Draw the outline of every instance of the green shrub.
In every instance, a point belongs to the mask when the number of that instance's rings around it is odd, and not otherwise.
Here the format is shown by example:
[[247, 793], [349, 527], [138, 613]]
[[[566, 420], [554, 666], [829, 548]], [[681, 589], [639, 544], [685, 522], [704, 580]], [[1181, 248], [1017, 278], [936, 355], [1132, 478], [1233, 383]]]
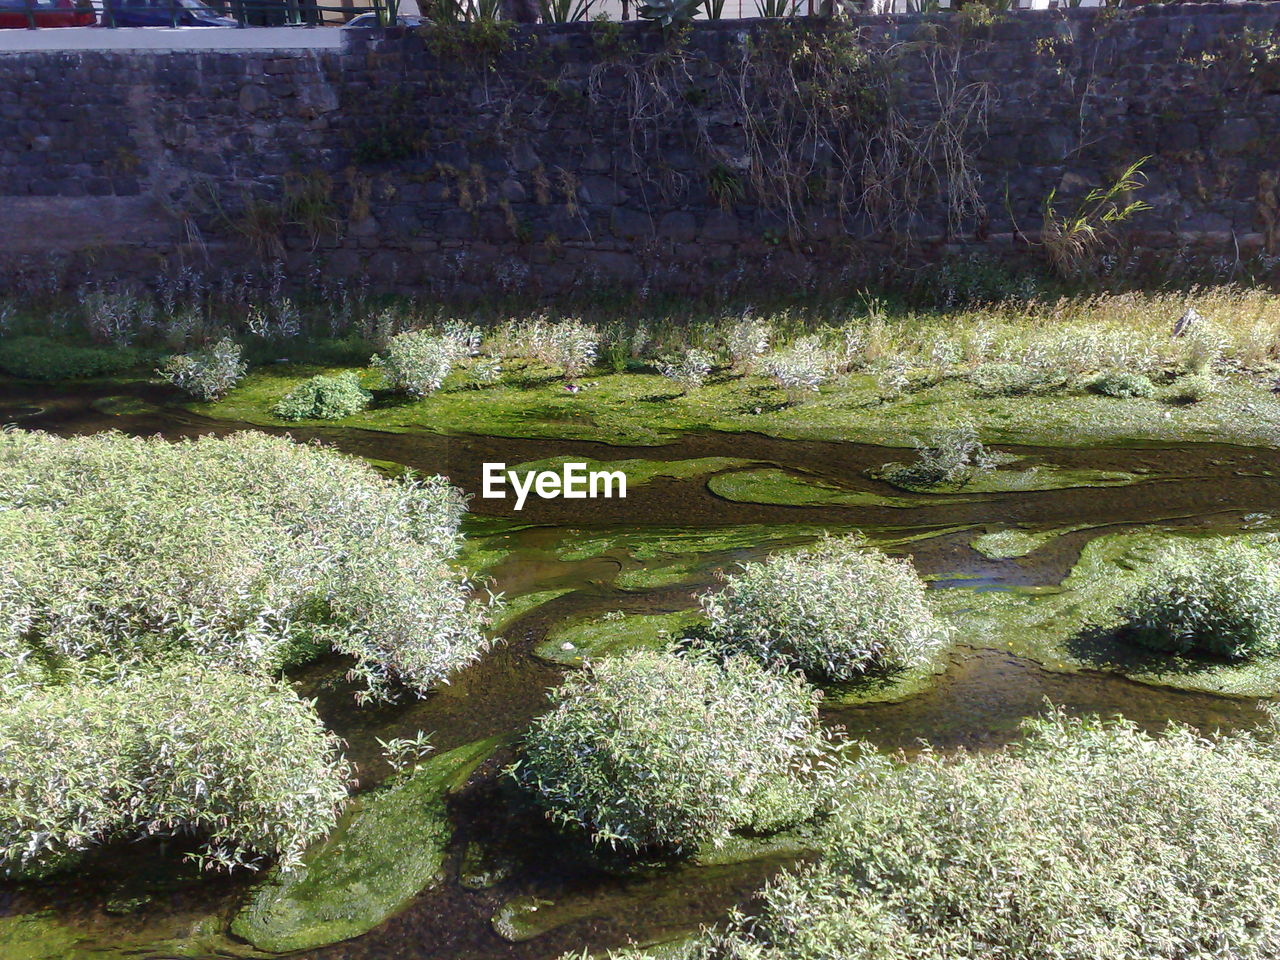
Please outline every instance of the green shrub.
[[486, 357], [477, 357], [468, 369], [466, 383], [473, 388], [480, 388], [501, 382], [503, 373], [501, 359], [497, 357]]
[[334, 736], [326, 732], [310, 702], [299, 699], [287, 684], [233, 673], [206, 672], [191, 664], [179, 664], [117, 682], [52, 687], [0, 705], [0, 873], [32, 876], [68, 865], [82, 851], [95, 844], [151, 836], [195, 835], [205, 840], [200, 860], [225, 869], [271, 857], [294, 865], [304, 847], [333, 828], [351, 776]]
[[685, 392], [701, 387], [712, 370], [714, 359], [709, 352], [696, 348], [690, 348], [672, 362], [659, 362], [657, 366], [659, 373], [664, 377], [671, 380]]
[[165, 379], [192, 397], [205, 402], [219, 399], [232, 389], [248, 370], [243, 360], [241, 347], [228, 338], [224, 338], [213, 345], [190, 352], [169, 357], [157, 372]]
[[800, 402], [808, 396], [818, 393], [822, 384], [827, 380], [831, 371], [832, 359], [816, 336], [806, 336], [798, 339], [784, 349], [776, 350], [763, 356], [759, 362], [766, 375], [776, 383], [793, 402]]
[[1165, 548], [1134, 586], [1129, 588], [1117, 606], [1125, 636], [1146, 647], [1178, 653], [1201, 652], [1240, 660], [1280, 650], [1280, 559], [1272, 549], [1231, 541], [1210, 541], [1205, 543], [1176, 545]]
[[346, 371], [333, 376], [316, 375], [298, 385], [272, 407], [272, 412], [281, 419], [290, 420], [316, 419], [333, 420], [350, 416], [365, 409], [373, 396], [361, 386], [358, 375], [352, 371]]
[[589, 664], [551, 693], [552, 709], [534, 721], [513, 774], [558, 824], [585, 830], [596, 843], [633, 850], [660, 848], [682, 853], [723, 841], [734, 829], [771, 830], [811, 815], [816, 805], [817, 769], [831, 746], [817, 722], [818, 694], [797, 676], [770, 672], [746, 657], [731, 657], [719, 664], [705, 654], [641, 651]]
[[372, 358], [372, 364], [381, 370], [391, 389], [421, 398], [439, 390], [460, 356], [460, 347], [454, 339], [426, 330], [418, 330], [398, 334], [389, 341], [384, 351]]
[[728, 325], [723, 334], [724, 345], [732, 361], [734, 368], [744, 372], [750, 372], [760, 358], [767, 354], [773, 335], [773, 331], [768, 323], [760, 319], [746, 315]]
[[553, 323], [539, 318], [525, 328], [528, 354], [542, 362], [559, 368], [565, 380], [573, 380], [581, 376], [594, 365], [597, 359], [600, 336], [595, 327], [574, 317]]
[[1155, 387], [1149, 378], [1142, 374], [1123, 370], [1112, 369], [1102, 371], [1084, 380], [1082, 386], [1086, 391], [1104, 396], [1118, 398], [1148, 398], [1155, 395]]
[[1179, 378], [1172, 383], [1165, 392], [1163, 397], [1167, 402], [1180, 405], [1187, 405], [1197, 403], [1207, 399], [1217, 392], [1218, 388], [1217, 382], [1212, 376], [1205, 374], [1190, 374]]
[[150, 353], [135, 348], [100, 346], [90, 347], [69, 345], [48, 338], [33, 336], [22, 336], [0, 340], [0, 372], [22, 379], [49, 381], [117, 376], [136, 370], [155, 360]]
[[1063, 378], [1043, 368], [1008, 362], [990, 362], [980, 364], [970, 372], [969, 378], [977, 394], [984, 397], [1005, 396], [1022, 396], [1049, 392], [1062, 384]]
[[815, 546], [743, 565], [738, 573], [727, 575], [724, 590], [702, 597], [702, 606], [710, 621], [709, 636], [719, 649], [746, 653], [764, 662], [800, 668], [808, 673], [846, 681], [871, 671], [890, 671], [915, 666], [929, 659], [946, 641], [947, 631], [935, 616], [925, 596], [925, 585], [908, 560], [892, 559], [855, 537], [826, 540]]
[[465, 505], [457, 492], [440, 478], [400, 482], [385, 480], [364, 462], [318, 447], [252, 433], [176, 443], [108, 434], [65, 439], [11, 430], [0, 435], [0, 636], [76, 665], [144, 663], [188, 655], [246, 672], [273, 672], [329, 648], [351, 655], [373, 694], [386, 695], [393, 679], [424, 692], [482, 654], [484, 609], [469, 601], [470, 584], [450, 565], [459, 545], [457, 527]]
[[995, 470], [997, 463], [996, 456], [979, 441], [976, 429], [971, 423], [935, 431], [928, 439], [914, 441], [918, 455], [916, 462], [886, 464], [880, 474], [881, 478], [891, 483], [908, 488], [930, 487], [942, 484], [961, 485], [976, 475]]
[[[1280, 791], [1280, 752], [1272, 739], [1241, 735], [1211, 740], [1178, 725], [1156, 738], [1125, 722], [1076, 721], [1057, 715], [1030, 723], [1027, 740], [1003, 752], [962, 754], [951, 759], [927, 752], [905, 765], [868, 752], [851, 773], [848, 792], [824, 828], [819, 862], [789, 871], [770, 883], [751, 912], [701, 936], [674, 955], [687, 960], [838, 960], [1128, 960], [1132, 958], [1273, 960], [1280, 937]], [[638, 951], [613, 955], [639, 959]]]

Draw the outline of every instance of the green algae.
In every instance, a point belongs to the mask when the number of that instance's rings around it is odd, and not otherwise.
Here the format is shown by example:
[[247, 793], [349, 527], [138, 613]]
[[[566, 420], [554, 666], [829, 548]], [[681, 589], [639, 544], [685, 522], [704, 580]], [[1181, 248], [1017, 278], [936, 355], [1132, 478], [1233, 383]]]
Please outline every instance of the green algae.
[[161, 927], [169, 928], [160, 933], [143, 922], [143, 929], [138, 929], [135, 921], [122, 929], [110, 924], [99, 931], [80, 930], [67, 925], [52, 914], [42, 912], [0, 918], [0, 957], [4, 960], [106, 960], [123, 956], [140, 956], [174, 958], [205, 958], [209, 957], [246, 958], [260, 955], [250, 947], [232, 942], [221, 931], [221, 924], [216, 917], [208, 917], [193, 924], [177, 924], [187, 927], [183, 935], [171, 938], [175, 924], [161, 920]]
[[848, 706], [878, 703], [892, 703], [906, 700], [928, 689], [947, 670], [949, 649], [944, 649], [927, 661], [910, 668], [886, 674], [868, 674], [855, 680], [839, 683], [821, 683], [825, 701], [833, 705]]
[[1008, 559], [1026, 556], [1060, 536], [1081, 528], [1069, 527], [1037, 532], [1009, 528], [985, 532], [974, 538], [971, 542], [973, 549], [989, 559]]
[[683, 913], [682, 909], [702, 892], [722, 884], [757, 876], [762, 880], [780, 867], [817, 852], [817, 821], [810, 820], [768, 835], [734, 835], [718, 846], [701, 849], [691, 859], [677, 864], [637, 862], [621, 870], [619, 886], [566, 894], [554, 900], [525, 895], [511, 898], [501, 905], [490, 920], [494, 931], [511, 942], [522, 942], [538, 937], [567, 924], [597, 917], [610, 917], [627, 910], [642, 909], [651, 933], [645, 942], [657, 948], [652, 956], [666, 956], [690, 928], [681, 923], [675, 930], [665, 918]]
[[707, 482], [708, 489], [717, 496], [736, 502], [797, 506], [845, 506], [910, 507], [919, 505], [922, 501], [881, 495], [871, 491], [851, 490], [815, 479], [804, 478], [778, 468], [763, 468], [720, 473], [713, 476]]
[[74, 930], [50, 915], [43, 914], [27, 914], [0, 918], [0, 956], [7, 960], [65, 960], [76, 955], [76, 946], [83, 938]]
[[[1280, 403], [1257, 383], [1229, 380], [1211, 399], [1185, 406], [1170, 406], [1151, 399], [1117, 399], [1085, 394], [980, 398], [970, 385], [954, 377], [886, 402], [874, 377], [860, 374], [834, 379], [804, 404], [788, 404], [780, 391], [762, 376], [723, 378], [685, 395], [673, 396], [668, 380], [654, 374], [600, 372], [577, 393], [566, 392], [561, 383], [545, 378], [510, 378], [484, 389], [447, 388], [419, 401], [383, 396], [370, 409], [331, 424], [395, 432], [418, 431], [589, 440], [638, 445], [662, 444], [694, 431], [756, 432], [783, 439], [838, 440], [903, 447], [947, 424], [972, 423], [983, 442], [1077, 447], [1132, 442], [1212, 441], [1272, 447], [1280, 440]], [[205, 416], [261, 425], [288, 426], [270, 413], [271, 406], [296, 385], [316, 373], [334, 374], [344, 368], [281, 365], [254, 371], [221, 401], [188, 404], [186, 408]]]
[[567, 561], [580, 560], [608, 553], [624, 553], [635, 561], [756, 548], [769, 544], [807, 541], [822, 535], [828, 527], [810, 524], [747, 524], [713, 528], [650, 528], [640, 531], [622, 531], [594, 537], [566, 538], [565, 545], [559, 551], [560, 558]]
[[303, 864], [295, 872], [273, 871], [232, 921], [231, 933], [257, 947], [276, 952], [310, 949], [363, 934], [402, 908], [415, 894], [441, 880], [446, 846], [453, 835], [444, 802], [494, 750], [503, 738], [497, 736], [469, 744], [424, 761], [408, 776], [356, 800], [338, 828], [305, 856]]
[[504, 518], [479, 516], [474, 514], [466, 514], [460, 527], [464, 537], [459, 550], [458, 561], [475, 577], [480, 576], [509, 557], [516, 548], [513, 539], [520, 531], [529, 529], [529, 524]]
[[519, 866], [515, 860], [502, 854], [483, 843], [473, 840], [467, 844], [460, 859], [458, 874], [458, 881], [461, 886], [473, 890], [489, 889], [511, 877]]
[[692, 627], [705, 620], [700, 611], [691, 609], [669, 613], [624, 615], [610, 614], [560, 624], [551, 630], [535, 651], [540, 658], [561, 663], [576, 664], [588, 659], [618, 654], [635, 648], [660, 646], [680, 637]]
[[101, 413], [113, 416], [125, 416], [149, 414], [158, 411], [159, 407], [138, 397], [130, 395], [120, 395], [96, 398], [91, 404], [91, 408]]
[[559, 456], [523, 463], [508, 469], [521, 473], [533, 471], [557, 471], [566, 463], [584, 463], [587, 471], [621, 471], [626, 475], [628, 486], [639, 485], [657, 478], [682, 479], [689, 478], [747, 465], [751, 461], [722, 457], [709, 457], [670, 461], [639, 459], [630, 459], [614, 461], [599, 461], [570, 456]]
[[511, 598], [503, 598], [503, 604], [500, 618], [494, 624], [491, 630], [495, 633], [500, 633], [520, 618], [537, 608], [561, 596], [574, 592], [572, 586], [518, 595]]
[[621, 886], [568, 895], [552, 900], [529, 895], [515, 897], [503, 903], [492, 916], [491, 925], [500, 938], [517, 943], [532, 940], [568, 924], [598, 917], [610, 917], [642, 907], [648, 924], [668, 927], [667, 931], [656, 936], [652, 943], [665, 943], [687, 933], [690, 925], [686, 922], [662, 924], [663, 919], [687, 914], [687, 905], [710, 887], [756, 876], [762, 880], [775, 870], [795, 860], [809, 845], [779, 843], [774, 851], [765, 855], [749, 848], [743, 857], [705, 865], [690, 863], [671, 868], [640, 869]]
[[666, 561], [651, 561], [642, 566], [619, 573], [613, 580], [615, 587], [627, 590], [641, 590], [672, 586], [695, 580], [700, 572], [705, 570], [715, 562], [704, 556], [699, 555], [691, 558]]

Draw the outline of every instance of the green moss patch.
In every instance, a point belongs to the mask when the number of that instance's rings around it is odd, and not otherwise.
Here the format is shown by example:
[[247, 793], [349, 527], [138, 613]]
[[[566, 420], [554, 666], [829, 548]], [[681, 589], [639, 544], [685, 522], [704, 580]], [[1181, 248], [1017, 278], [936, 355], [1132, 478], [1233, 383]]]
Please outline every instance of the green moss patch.
[[777, 468], [764, 468], [720, 473], [708, 479], [707, 486], [716, 495], [732, 501], [776, 505], [809, 506], [846, 506], [909, 507], [919, 505], [920, 501], [882, 495], [869, 491], [850, 490], [814, 479], [807, 479]]
[[746, 465], [749, 461], [732, 458], [710, 457], [671, 461], [664, 461], [641, 459], [630, 459], [615, 461], [599, 461], [570, 456], [560, 456], [520, 464], [509, 469], [519, 473], [532, 471], [559, 470], [566, 462], [585, 463], [587, 471], [621, 471], [626, 475], [628, 486], [638, 485], [659, 478], [681, 479], [699, 476]]
[[0, 956], [8, 960], [65, 960], [76, 955], [75, 947], [81, 939], [77, 932], [50, 915], [42, 914], [27, 914], [0, 918]]
[[445, 850], [453, 832], [445, 808], [445, 796], [462, 786], [475, 768], [491, 754], [502, 738], [488, 738], [444, 753], [422, 763], [408, 777], [358, 799], [335, 833], [307, 854], [301, 867], [294, 872], [273, 871], [232, 921], [231, 932], [257, 947], [276, 952], [310, 949], [363, 934], [402, 908], [411, 897], [440, 880]]
[[672, 639], [678, 639], [691, 627], [705, 620], [699, 610], [686, 610], [672, 613], [629, 615], [606, 614], [588, 619], [573, 621], [556, 626], [535, 650], [538, 656], [551, 661], [570, 664], [580, 663], [584, 660], [613, 655], [639, 647], [661, 647]]
[[566, 540], [558, 553], [563, 561], [581, 560], [607, 553], [623, 552], [636, 561], [755, 548], [764, 545], [805, 542], [822, 535], [827, 527], [810, 524], [747, 524], [715, 528], [652, 528], [641, 531], [612, 533], [604, 536], [588, 536]]
[[572, 592], [574, 588], [566, 587], [519, 595], [508, 599], [504, 598], [504, 603], [500, 618], [492, 628], [494, 633], [500, 633], [521, 617], [535, 609], [559, 597]]
[[976, 536], [971, 542], [973, 549], [989, 559], [1006, 559], [1026, 556], [1060, 536], [1081, 528], [1069, 527], [1037, 532], [1011, 528], [989, 531]]

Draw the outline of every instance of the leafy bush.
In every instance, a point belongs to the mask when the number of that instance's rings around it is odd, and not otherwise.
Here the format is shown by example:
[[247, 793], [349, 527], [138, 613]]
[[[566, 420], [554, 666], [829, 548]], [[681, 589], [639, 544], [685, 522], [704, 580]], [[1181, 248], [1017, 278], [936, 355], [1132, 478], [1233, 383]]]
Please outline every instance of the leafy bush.
[[440, 389], [459, 357], [461, 347], [457, 340], [425, 329], [397, 334], [389, 340], [383, 353], [374, 356], [371, 363], [382, 371], [391, 389], [418, 397], [424, 397]]
[[1208, 374], [1221, 359], [1228, 348], [1230, 341], [1225, 332], [1216, 325], [1198, 317], [1177, 338], [1183, 349], [1183, 361], [1187, 372], [1191, 374]]
[[747, 316], [738, 320], [731, 325], [724, 335], [725, 346], [735, 368], [748, 373], [756, 362], [767, 353], [772, 336], [770, 325], [759, 319]]
[[889, 482], [909, 488], [935, 486], [941, 484], [961, 485], [977, 474], [993, 470], [996, 465], [996, 455], [992, 453], [978, 440], [976, 428], [969, 424], [937, 430], [928, 440], [916, 440], [917, 461], [907, 464], [886, 464], [881, 476]]
[[153, 354], [127, 347], [88, 347], [68, 345], [48, 338], [33, 336], [21, 336], [0, 340], [0, 372], [22, 379], [52, 381], [122, 375], [154, 361]]
[[538, 334], [534, 341], [534, 351], [537, 358], [553, 366], [559, 367], [565, 379], [572, 380], [580, 376], [596, 362], [599, 335], [593, 326], [576, 319], [569, 319], [554, 323], [542, 323], [538, 325]]
[[1086, 391], [1104, 396], [1118, 398], [1148, 398], [1155, 395], [1155, 387], [1151, 380], [1143, 374], [1114, 369], [1102, 371], [1084, 381], [1083, 386]]
[[190, 353], [171, 356], [158, 371], [162, 377], [195, 398], [204, 401], [217, 400], [231, 390], [247, 371], [247, 365], [242, 361], [242, 348], [227, 337], [212, 346], [199, 349]]
[[854, 537], [826, 540], [803, 550], [775, 555], [762, 562], [745, 563], [738, 573], [727, 575], [724, 590], [702, 597], [702, 605], [710, 621], [709, 634], [714, 645], [721, 650], [746, 653], [768, 664], [780, 664], [837, 680], [848, 680], [871, 671], [886, 671], [910, 667], [926, 661], [946, 641], [947, 632], [926, 601], [924, 583], [908, 561], [890, 558]]
[[704, 654], [642, 651], [590, 664], [551, 693], [552, 709], [532, 723], [521, 760], [510, 771], [558, 824], [585, 830], [594, 842], [634, 850], [657, 848], [686, 853], [706, 844], [720, 845], [734, 829], [771, 830], [811, 815], [816, 805], [815, 773], [830, 745], [817, 720], [818, 694], [797, 676], [772, 673], [745, 657], [730, 657], [720, 664]]
[[[1210, 738], [1178, 725], [1155, 738], [1124, 721], [1071, 720], [1059, 714], [1028, 723], [1027, 738], [1006, 751], [946, 757], [926, 752], [909, 764], [896, 763], [869, 750], [850, 773], [847, 793], [823, 831], [820, 862], [786, 872], [767, 886], [757, 907], [681, 949], [681, 960], [979, 960], [1127, 960], [1131, 958], [1271, 960], [1280, 941], [1280, 910], [1274, 892], [1280, 880], [1280, 752], [1271, 733]], [[624, 951], [613, 956], [638, 960], [638, 952]]]
[[129, 288], [105, 288], [82, 291], [81, 305], [84, 311], [86, 327], [95, 342], [111, 344], [118, 347], [128, 346], [141, 331], [155, 325], [155, 305], [150, 299]]
[[1180, 377], [1172, 383], [1164, 393], [1163, 398], [1170, 403], [1182, 405], [1194, 404], [1207, 399], [1217, 392], [1218, 384], [1214, 378], [1206, 374], [1193, 374]]
[[799, 400], [809, 394], [816, 393], [829, 374], [830, 359], [816, 336], [807, 336], [799, 339], [786, 349], [772, 352], [763, 358], [762, 365], [766, 374], [794, 400]]
[[1046, 392], [1061, 384], [1062, 378], [1056, 377], [1049, 371], [1043, 368], [1018, 363], [1000, 362], [981, 363], [968, 376], [977, 394], [984, 397], [1005, 396], [1022, 396]]
[[685, 392], [702, 386], [713, 367], [713, 357], [707, 351], [696, 348], [690, 348], [673, 363], [658, 363], [658, 369], [661, 375], [671, 380], [682, 388]]
[[333, 376], [316, 375], [297, 386], [273, 406], [272, 413], [284, 420], [322, 419], [330, 420], [343, 418], [365, 410], [373, 396], [361, 386], [358, 375], [352, 371], [346, 371]]
[[0, 703], [0, 872], [30, 876], [64, 867], [89, 846], [114, 840], [193, 834], [205, 840], [201, 861], [225, 869], [271, 857], [293, 866], [306, 845], [332, 829], [351, 773], [309, 702], [300, 699], [286, 683], [179, 664], [117, 682], [54, 686], [20, 699]]
[[1240, 660], [1280, 650], [1280, 559], [1272, 548], [1225, 540], [1193, 544], [1179, 544], [1166, 547], [1117, 605], [1125, 635], [1146, 647], [1184, 654], [1197, 651]]
[[0, 639], [66, 661], [63, 669], [112, 669], [187, 656], [247, 672], [273, 672], [330, 648], [356, 658], [354, 672], [368, 684], [370, 695], [387, 696], [392, 679], [424, 692], [481, 655], [484, 610], [468, 600], [470, 583], [449, 565], [459, 546], [457, 527], [464, 508], [460, 495], [441, 478], [388, 482], [363, 462], [317, 447], [252, 433], [176, 443], [110, 434], [65, 439], [11, 430], [0, 435]]
[[500, 381], [502, 377], [502, 369], [501, 360], [496, 357], [480, 357], [472, 364], [467, 373], [467, 384], [477, 388], [494, 384]]

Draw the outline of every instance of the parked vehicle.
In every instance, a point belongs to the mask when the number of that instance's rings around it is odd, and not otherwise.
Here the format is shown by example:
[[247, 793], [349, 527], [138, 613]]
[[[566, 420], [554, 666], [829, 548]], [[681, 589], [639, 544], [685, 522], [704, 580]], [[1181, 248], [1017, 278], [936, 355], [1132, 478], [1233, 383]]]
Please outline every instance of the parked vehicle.
[[334, 0], [209, 0], [210, 6], [220, 15], [229, 16], [250, 26], [277, 26], [293, 24], [319, 24], [323, 22], [322, 14], [314, 8], [316, 4], [329, 4]]
[[[382, 20], [378, 13], [370, 12], [358, 15], [342, 26], [349, 28], [369, 28], [381, 26]], [[426, 18], [416, 15], [400, 15], [397, 19], [397, 25], [404, 27], [418, 27], [428, 22]]]
[[[105, 5], [102, 20], [104, 24], [123, 27], [166, 26], [209, 26], [236, 27], [236, 21], [220, 15], [200, 0], [104, 0]], [[1, 4], [11, 0], [0, 0]]]
[[95, 23], [96, 17], [93, 8], [87, 5], [78, 6], [71, 0], [26, 0], [0, 0], [0, 28], [27, 28], [32, 26], [32, 17], [37, 28], [87, 26]]

